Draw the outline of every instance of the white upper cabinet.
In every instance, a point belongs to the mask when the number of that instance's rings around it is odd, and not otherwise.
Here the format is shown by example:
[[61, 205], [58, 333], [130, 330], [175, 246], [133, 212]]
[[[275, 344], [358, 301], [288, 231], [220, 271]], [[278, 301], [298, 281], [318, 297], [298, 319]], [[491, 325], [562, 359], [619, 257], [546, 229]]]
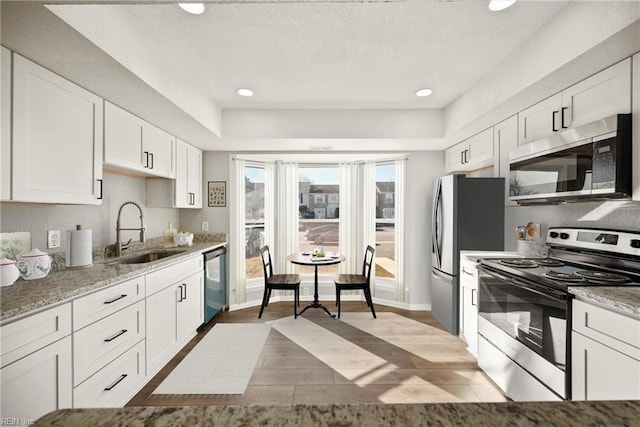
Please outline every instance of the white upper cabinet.
[[0, 124], [1, 140], [0, 146], [1, 150], [0, 157], [0, 200], [10, 200], [11, 196], [11, 99], [11, 52], [4, 47], [0, 46], [0, 52], [1, 56], [0, 65]]
[[[69, 204], [100, 204], [102, 195], [103, 104], [101, 98], [17, 54], [13, 54], [12, 114], [13, 132], [11, 141], [5, 134], [5, 123], [3, 123], [3, 181], [7, 178], [5, 153], [10, 152], [11, 164], [10, 185], [3, 184], [2, 200], [29, 202]], [[6, 84], [5, 58], [8, 54], [3, 49], [3, 92]], [[5, 116], [6, 100], [3, 93], [3, 121], [8, 120]]]
[[634, 165], [632, 174], [633, 184], [633, 200], [640, 201], [640, 150], [634, 147], [640, 147], [640, 53], [635, 54], [633, 57], [633, 80], [632, 87], [636, 89], [633, 91], [632, 120], [632, 137], [633, 141], [632, 145], [634, 148], [632, 151], [632, 165]]
[[493, 144], [493, 128], [489, 128], [481, 132], [462, 142], [451, 147], [445, 151], [445, 168], [446, 172], [459, 172], [476, 170], [493, 165]]
[[176, 177], [173, 181], [165, 179], [146, 179], [146, 203], [148, 207], [200, 208], [202, 207], [202, 151], [177, 138], [176, 149]]
[[136, 116], [110, 103], [105, 101], [105, 140], [104, 161], [107, 165], [122, 169], [138, 172], [145, 175], [169, 178], [175, 178], [175, 137], [148, 123]]
[[505, 205], [515, 206], [517, 203], [509, 199], [509, 174], [510, 170], [509, 165], [509, 157], [510, 151], [517, 147], [518, 143], [518, 121], [517, 114], [501, 122], [494, 126], [494, 175], [498, 177], [505, 177]]
[[614, 114], [629, 113], [631, 109], [631, 59], [629, 58], [606, 69], [595, 75], [580, 82], [549, 98], [524, 110], [519, 113], [519, 144], [525, 144], [545, 137], [555, 132], [560, 132], [570, 128], [580, 126]]

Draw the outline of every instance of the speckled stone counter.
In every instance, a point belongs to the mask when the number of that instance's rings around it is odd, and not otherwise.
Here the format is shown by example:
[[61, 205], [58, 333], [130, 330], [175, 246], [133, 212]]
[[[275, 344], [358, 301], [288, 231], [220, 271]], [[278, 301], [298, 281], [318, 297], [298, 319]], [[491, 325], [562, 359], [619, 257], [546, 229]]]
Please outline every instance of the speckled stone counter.
[[[184, 260], [197, 254], [211, 250], [226, 244], [226, 241], [199, 241], [188, 247], [171, 248], [171, 250], [186, 250], [181, 254], [143, 264], [112, 264], [117, 259], [112, 259], [105, 262], [95, 262], [92, 267], [80, 269], [64, 269], [57, 271], [53, 271], [45, 278], [28, 281], [20, 279], [12, 285], [0, 288], [0, 321], [5, 322], [42, 309], [71, 300], [89, 292], [118, 283], [124, 280], [138, 276], [159, 268]], [[154, 248], [145, 248], [141, 254]], [[125, 257], [133, 254], [126, 253]]]
[[602, 286], [586, 286], [584, 287], [570, 287], [568, 291], [581, 300], [594, 303], [603, 307], [640, 319], [640, 287], [620, 286], [616, 287]]
[[613, 401], [607, 402], [533, 402], [416, 404], [344, 405], [248, 406], [157, 407], [132, 407], [108, 409], [81, 409], [56, 411], [41, 418], [33, 425], [40, 426], [194, 426], [249, 426], [262, 425], [285, 426], [452, 426], [538, 426], [543, 425], [566, 426], [640, 426], [640, 401]]

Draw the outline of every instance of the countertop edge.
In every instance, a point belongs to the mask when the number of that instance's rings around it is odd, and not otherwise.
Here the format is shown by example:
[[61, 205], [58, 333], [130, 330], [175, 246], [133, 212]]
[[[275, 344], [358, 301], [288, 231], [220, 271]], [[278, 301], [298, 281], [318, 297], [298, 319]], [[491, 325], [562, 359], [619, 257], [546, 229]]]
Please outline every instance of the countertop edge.
[[[7, 298], [12, 298], [14, 294], [29, 293], [29, 287], [46, 287], [53, 283], [64, 282], [69, 275], [80, 283], [58, 293], [50, 293], [45, 296], [33, 298], [26, 303], [13, 307], [7, 308], [3, 307], [0, 316], [0, 325], [10, 323], [54, 307], [59, 306], [94, 292], [149, 273], [155, 270], [160, 269], [210, 251], [228, 245], [227, 241], [196, 242], [190, 247], [184, 247], [187, 252], [140, 265], [121, 265], [119, 269], [111, 263], [113, 260], [98, 263], [92, 268], [103, 269], [105, 277], [95, 280], [95, 278], [88, 278], [83, 283], [82, 275], [89, 275], [89, 270], [72, 270], [68, 269], [50, 273], [46, 278], [30, 281], [17, 282], [9, 287], [0, 288], [0, 294], [3, 300]], [[146, 248], [138, 253], [161, 248]], [[21, 295], [25, 300], [29, 300], [28, 295]], [[114, 267], [110, 271], [105, 265]]]

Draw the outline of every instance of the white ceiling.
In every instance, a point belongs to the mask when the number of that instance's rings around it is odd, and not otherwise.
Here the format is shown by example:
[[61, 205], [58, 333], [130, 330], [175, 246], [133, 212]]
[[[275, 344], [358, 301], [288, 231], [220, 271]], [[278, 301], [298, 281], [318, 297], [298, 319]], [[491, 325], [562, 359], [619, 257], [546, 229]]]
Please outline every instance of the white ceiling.
[[[409, 0], [380, 2], [231, 2], [207, 3], [204, 15], [188, 15], [174, 4], [109, 5], [87, 8], [85, 14], [101, 14], [105, 8], [125, 8], [139, 23], [140, 27], [161, 46], [161, 52], [172, 61], [222, 108], [394, 108], [444, 108], [508, 56], [565, 6], [566, 2], [519, 1], [509, 9], [497, 13], [489, 11], [486, 1], [442, 1]], [[255, 90], [255, 96], [249, 99], [238, 96], [234, 91], [241, 86]], [[426, 98], [417, 98], [414, 91], [423, 87], [433, 88], [434, 94]]]
[[[173, 0], [53, 0], [20, 1], [2, 0], [2, 44], [205, 150], [258, 151], [296, 151], [329, 144], [342, 151], [367, 151], [441, 149], [448, 143], [453, 118], [477, 119], [519, 95], [519, 108], [528, 106], [524, 89], [536, 89], [537, 100], [562, 88], [562, 84], [590, 75], [616, 59], [637, 51], [636, 28], [621, 51], [614, 40], [588, 63], [577, 61], [575, 67], [563, 69], [566, 80], [552, 72], [640, 17], [640, 3], [599, 1], [521, 0], [504, 12], [489, 12], [487, 0], [208, 0], [204, 15], [192, 16], [182, 11]], [[255, 90], [253, 98], [240, 98], [234, 91], [241, 86]], [[414, 92], [425, 86], [435, 90], [432, 96], [418, 99]], [[466, 137], [479, 125], [478, 121], [451, 138]], [[593, 29], [588, 34], [573, 31], [586, 26]], [[501, 112], [491, 124], [508, 117]], [[559, 34], [576, 40], [555, 40]]]

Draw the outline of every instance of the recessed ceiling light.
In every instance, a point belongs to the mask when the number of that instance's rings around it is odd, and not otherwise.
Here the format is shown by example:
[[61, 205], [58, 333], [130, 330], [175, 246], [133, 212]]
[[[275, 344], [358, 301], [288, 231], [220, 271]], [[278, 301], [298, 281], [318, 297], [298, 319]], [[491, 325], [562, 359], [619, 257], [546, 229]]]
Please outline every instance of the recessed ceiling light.
[[240, 88], [236, 90], [236, 91], [238, 95], [246, 97], [250, 97], [254, 95], [254, 93], [252, 90], [245, 88]]
[[431, 91], [433, 90], [428, 88], [424, 88], [416, 91], [416, 96], [421, 97], [425, 97], [431, 95], [433, 91]]
[[189, 13], [194, 14], [201, 14], [205, 11], [205, 7], [203, 3], [178, 3], [179, 6], [184, 10]]
[[492, 11], [500, 11], [505, 9], [509, 7], [514, 4], [517, 0], [491, 0], [489, 4], [489, 9]]

